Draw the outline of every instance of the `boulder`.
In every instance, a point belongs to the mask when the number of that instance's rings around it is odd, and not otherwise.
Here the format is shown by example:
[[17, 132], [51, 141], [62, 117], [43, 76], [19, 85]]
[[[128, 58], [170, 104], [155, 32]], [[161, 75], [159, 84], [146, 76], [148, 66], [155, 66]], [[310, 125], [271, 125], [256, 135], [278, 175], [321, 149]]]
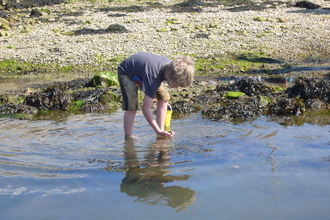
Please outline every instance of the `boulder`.
[[94, 86], [100, 86], [104, 88], [114, 86], [119, 86], [119, 83], [117, 75], [113, 73], [109, 72], [98, 72], [100, 73], [96, 73], [93, 77], [92, 82]]
[[309, 9], [317, 9], [321, 8], [321, 6], [317, 4], [313, 3], [309, 1], [300, 1], [296, 3], [295, 6], [297, 7]]

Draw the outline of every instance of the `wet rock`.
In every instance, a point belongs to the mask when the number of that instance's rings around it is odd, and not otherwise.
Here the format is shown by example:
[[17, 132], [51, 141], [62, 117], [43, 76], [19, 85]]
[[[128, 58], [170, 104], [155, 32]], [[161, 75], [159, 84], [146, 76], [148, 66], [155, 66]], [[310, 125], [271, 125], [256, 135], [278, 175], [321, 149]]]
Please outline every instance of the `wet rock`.
[[[224, 99], [228, 98], [232, 98], [233, 96], [227, 94], [236, 94], [236, 98], [240, 98], [238, 94], [249, 96], [256, 96], [265, 97], [272, 97], [277, 94], [279, 94], [282, 92], [273, 87], [263, 84], [255, 79], [245, 77], [231, 84], [227, 85], [218, 85], [215, 89], [207, 90], [202, 91], [199, 95], [192, 99], [196, 103], [208, 106], [218, 106]], [[241, 101], [244, 99], [238, 99]]]
[[310, 100], [306, 100], [305, 103], [306, 109], [315, 109], [315, 110], [319, 109], [326, 108], [326, 105], [321, 100], [317, 99], [308, 99]]
[[321, 80], [322, 81], [317, 81], [314, 79], [300, 77], [296, 79], [296, 83], [291, 87], [286, 90], [286, 94], [287, 93], [289, 98], [293, 98], [294, 97], [302, 99], [306, 101], [310, 99], [318, 99], [325, 103], [326, 104], [330, 104], [330, 85], [329, 81]]
[[22, 104], [12, 105], [14, 104], [9, 104], [2, 106], [0, 106], [0, 113], [4, 115], [9, 114], [36, 114], [38, 111], [38, 109], [29, 105], [27, 105], [20, 103]]
[[17, 113], [30, 114], [36, 114], [38, 111], [38, 109], [32, 106], [23, 104], [18, 105], [18, 108], [15, 109], [17, 109]]
[[87, 103], [84, 103], [81, 109], [83, 112], [88, 113], [94, 112], [102, 110], [106, 110], [107, 108], [107, 107], [101, 104], [94, 104], [86, 102]]
[[[305, 115], [308, 109], [329, 109], [330, 105], [330, 84], [329, 80], [320, 80], [303, 77], [295, 79], [295, 84], [284, 91], [278, 90], [274, 87], [268, 86], [253, 78], [244, 77], [230, 84], [220, 85], [214, 88], [204, 84], [195, 82], [192, 88], [187, 88], [178, 94], [171, 104], [173, 113], [182, 114], [196, 112], [203, 108], [202, 113], [203, 117], [212, 120], [248, 120], [264, 115], [271, 117], [278, 116], [294, 116]], [[57, 82], [51, 85], [34, 85], [39, 91], [31, 93], [22, 92], [18, 93], [4, 94], [0, 96], [0, 102], [3, 104], [0, 107], [0, 113], [4, 114], [19, 114], [21, 113], [34, 114], [41, 110], [78, 110], [84, 112], [93, 112], [118, 107], [122, 98], [120, 88], [116, 86], [108, 87], [93, 87], [92, 79], [79, 79], [66, 82]], [[234, 94], [246, 94], [242, 96], [233, 97], [227, 94]]]
[[172, 107], [173, 114], [174, 113], [190, 113], [195, 112], [197, 111], [196, 107], [195, 107], [187, 102], [188, 101], [182, 100], [184, 101], [177, 101], [171, 105]]
[[268, 108], [267, 115], [289, 116], [293, 115], [295, 116], [299, 116], [305, 113], [305, 105], [303, 101], [303, 100], [296, 98], [290, 98], [280, 97], [270, 104]]
[[259, 107], [260, 99], [261, 98], [255, 97], [251, 97], [246, 99], [240, 100], [224, 100], [219, 103], [219, 107], [215, 108], [211, 108], [207, 110], [203, 110], [202, 113], [203, 117], [212, 120], [219, 120], [228, 119], [232, 120], [239, 119], [246, 119], [253, 118], [257, 117], [263, 113], [263, 109]]
[[[202, 103], [207, 103], [208, 109], [202, 111], [203, 117], [213, 120], [218, 120], [227, 119], [229, 120], [255, 118], [261, 115], [274, 116], [295, 116], [304, 115], [307, 109], [319, 109], [326, 108], [330, 103], [330, 86], [329, 81], [323, 80], [319, 81], [312, 79], [302, 77], [297, 79], [294, 85], [285, 91], [275, 90], [277, 89], [263, 84], [254, 79], [248, 78], [244, 78], [230, 85], [222, 85], [218, 86], [213, 90], [206, 90], [198, 98], [193, 100]], [[229, 99], [226, 95], [228, 91], [243, 92], [247, 95], [236, 99]]]
[[112, 90], [106, 91], [100, 98], [100, 103], [103, 103], [101, 104], [106, 105], [110, 103], [119, 102], [121, 97], [121, 92], [119, 90], [115, 89], [110, 89]]
[[121, 94], [119, 94], [119, 90], [116, 88], [95, 88], [85, 91], [77, 91], [72, 94], [73, 99], [76, 101], [83, 101], [83, 103], [80, 108], [83, 112], [92, 112], [100, 110], [104, 110], [116, 104], [114, 103], [119, 103], [121, 96]]
[[57, 86], [51, 86], [47, 88], [40, 92], [36, 92], [31, 94], [26, 97], [25, 102], [26, 104], [34, 107], [38, 109], [39, 110], [67, 110], [71, 102], [71, 96], [67, 94], [64, 88]]
[[101, 72], [94, 75], [92, 80], [93, 84], [93, 86], [99, 86], [97, 85], [104, 87], [104, 88], [112, 86], [119, 86], [119, 82], [116, 74], [109, 72]]
[[92, 85], [92, 83], [90, 79], [75, 79], [77, 80], [73, 80], [65, 82], [55, 82], [57, 83], [53, 84], [61, 87], [67, 90], [76, 90], [87, 87], [91, 87]]
[[96, 104], [100, 102], [100, 99], [102, 95], [106, 93], [106, 90], [103, 88], [96, 88], [91, 90], [85, 91], [78, 91], [72, 94], [73, 98], [76, 100], [83, 100], [92, 104]]
[[249, 96], [258, 95], [265, 95], [278, 92], [276, 89], [270, 86], [264, 84], [254, 79], [246, 77], [242, 78], [242, 79], [227, 86], [218, 86], [215, 90], [219, 92], [224, 91], [239, 91], [244, 93]]
[[[33, 85], [33, 88], [39, 90], [32, 93], [27, 93], [14, 91], [10, 94], [4, 94], [0, 96], [0, 102], [4, 105], [0, 106], [0, 111], [3, 115], [10, 114], [16, 114], [20, 113], [35, 114], [40, 110], [77, 110], [85, 112], [92, 112], [100, 110], [106, 110], [115, 106], [120, 102], [121, 98], [120, 89], [116, 86], [104, 88], [98, 87], [92, 87], [92, 83], [91, 79], [79, 79], [66, 82], [56, 82], [51, 85], [47, 85], [37, 84]], [[22, 102], [18, 105], [13, 104], [14, 100]], [[10, 97], [16, 97], [15, 99]]]
[[0, 95], [0, 103], [6, 103], [10, 100], [9, 99], [8, 95], [4, 94], [2, 95]]

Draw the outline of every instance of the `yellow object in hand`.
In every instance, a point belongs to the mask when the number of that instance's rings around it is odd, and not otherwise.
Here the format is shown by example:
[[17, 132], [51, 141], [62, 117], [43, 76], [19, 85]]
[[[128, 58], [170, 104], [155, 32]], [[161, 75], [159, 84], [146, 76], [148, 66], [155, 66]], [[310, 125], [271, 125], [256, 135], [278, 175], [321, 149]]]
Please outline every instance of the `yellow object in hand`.
[[172, 109], [170, 105], [168, 105], [170, 109], [171, 110], [167, 110], [166, 115], [165, 121], [165, 125], [164, 126], [166, 131], [170, 131], [170, 126], [172, 113]]

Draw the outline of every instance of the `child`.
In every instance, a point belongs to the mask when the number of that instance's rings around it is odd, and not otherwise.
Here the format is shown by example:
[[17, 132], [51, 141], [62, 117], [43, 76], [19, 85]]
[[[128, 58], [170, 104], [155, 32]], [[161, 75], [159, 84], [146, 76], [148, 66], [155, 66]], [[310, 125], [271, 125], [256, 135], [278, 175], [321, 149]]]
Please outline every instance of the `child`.
[[[167, 81], [170, 88], [187, 87], [192, 83], [195, 71], [194, 67], [194, 63], [191, 58], [186, 56], [178, 58], [172, 61], [166, 57], [144, 52], [139, 52], [129, 57], [120, 63], [118, 67], [118, 77], [120, 84], [123, 97], [122, 108], [125, 112], [124, 115], [124, 129], [126, 138], [131, 138], [133, 129], [136, 112], [138, 108], [138, 89], [145, 93], [142, 110], [144, 116], [150, 125], [159, 136], [171, 137], [175, 133], [164, 131], [164, 125], [167, 108], [167, 104], [170, 98], [169, 94], [162, 85], [162, 81]], [[155, 98], [157, 99], [156, 121], [151, 109]]]

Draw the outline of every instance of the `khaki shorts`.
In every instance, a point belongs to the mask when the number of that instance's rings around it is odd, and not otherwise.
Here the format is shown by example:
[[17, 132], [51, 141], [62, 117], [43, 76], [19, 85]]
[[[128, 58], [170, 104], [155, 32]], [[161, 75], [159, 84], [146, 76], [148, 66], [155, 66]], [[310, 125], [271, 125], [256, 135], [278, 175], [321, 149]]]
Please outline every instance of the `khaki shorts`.
[[[118, 77], [120, 84], [121, 89], [123, 98], [122, 101], [122, 110], [127, 111], [135, 111], [139, 109], [138, 106], [138, 91], [140, 87], [140, 85], [132, 80], [126, 75], [118, 73]], [[168, 93], [165, 88], [161, 85], [158, 89], [156, 96], [157, 101], [169, 101], [170, 97]]]

